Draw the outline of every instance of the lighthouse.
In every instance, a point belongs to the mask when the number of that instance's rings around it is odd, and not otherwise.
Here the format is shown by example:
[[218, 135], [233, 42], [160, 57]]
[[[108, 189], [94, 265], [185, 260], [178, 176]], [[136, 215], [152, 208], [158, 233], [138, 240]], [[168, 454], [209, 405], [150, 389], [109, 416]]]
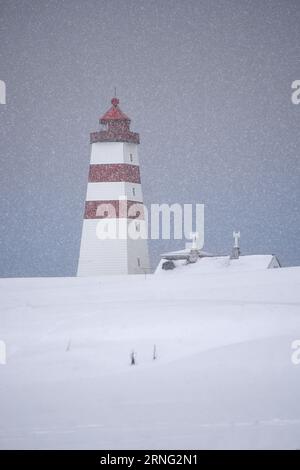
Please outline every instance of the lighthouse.
[[90, 162], [79, 259], [77, 276], [94, 276], [110, 274], [144, 274], [150, 271], [147, 238], [147, 223], [143, 201], [139, 163], [138, 148], [140, 141], [139, 134], [130, 130], [130, 118], [119, 108], [119, 101], [115, 96], [111, 101], [111, 107], [100, 119], [101, 131], [90, 133]]

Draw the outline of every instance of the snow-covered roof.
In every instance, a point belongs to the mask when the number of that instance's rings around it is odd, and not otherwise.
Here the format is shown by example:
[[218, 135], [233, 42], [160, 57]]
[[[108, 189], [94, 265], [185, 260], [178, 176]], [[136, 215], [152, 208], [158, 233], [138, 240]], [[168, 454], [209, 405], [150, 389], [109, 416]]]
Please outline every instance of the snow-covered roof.
[[228, 269], [230, 272], [237, 271], [252, 271], [256, 270], [267, 269], [270, 267], [280, 267], [278, 261], [274, 255], [245, 255], [240, 257], [237, 259], [232, 259], [228, 256], [217, 256], [200, 258], [194, 263], [187, 263], [186, 260], [174, 260], [175, 270], [165, 270], [161, 268], [166, 259], [161, 259], [155, 272], [155, 274], [162, 274], [169, 275], [172, 273], [181, 273], [202, 274], [218, 272], [226, 272]]
[[[191, 250], [190, 248], [186, 248], [184, 249], [175, 251], [164, 253], [160, 255], [161, 257], [162, 258], [166, 260], [169, 259], [176, 259], [176, 258], [180, 259], [180, 257], [184, 257], [186, 258], [190, 254]], [[199, 257], [211, 257], [216, 256], [211, 253], [201, 250], [197, 250], [199, 254]]]

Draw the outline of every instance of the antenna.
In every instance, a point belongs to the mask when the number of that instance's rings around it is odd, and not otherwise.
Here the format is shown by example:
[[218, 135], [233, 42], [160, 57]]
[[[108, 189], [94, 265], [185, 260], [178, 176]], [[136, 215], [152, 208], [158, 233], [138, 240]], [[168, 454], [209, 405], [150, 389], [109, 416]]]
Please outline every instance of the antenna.
[[157, 353], [156, 344], [154, 344], [153, 350], [153, 354], [152, 359], [155, 360], [157, 359]]
[[231, 259], [238, 259], [240, 255], [240, 248], [239, 244], [240, 236], [240, 231], [234, 231], [233, 233], [234, 245], [232, 250]]
[[197, 250], [198, 248], [198, 243], [197, 241], [199, 237], [199, 233], [197, 232], [191, 232], [190, 235], [191, 241], [192, 239], [191, 249], [193, 250]]

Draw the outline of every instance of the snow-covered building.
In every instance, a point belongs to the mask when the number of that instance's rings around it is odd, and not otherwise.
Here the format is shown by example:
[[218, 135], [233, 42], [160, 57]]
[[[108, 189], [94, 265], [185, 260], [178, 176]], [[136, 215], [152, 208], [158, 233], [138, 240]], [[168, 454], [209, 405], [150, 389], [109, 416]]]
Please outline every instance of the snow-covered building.
[[195, 243], [187, 244], [185, 249], [162, 254], [160, 261], [155, 272], [157, 274], [172, 270], [176, 268], [176, 272], [180, 271], [184, 273], [189, 272], [202, 274], [218, 272], [226, 272], [226, 270], [235, 271], [248, 271], [266, 269], [281, 268], [278, 258], [274, 255], [241, 255], [239, 244], [240, 232], [233, 232], [233, 236], [235, 241], [231, 255], [215, 255], [196, 248]]
[[156, 270], [156, 274], [165, 272], [176, 268], [176, 272], [181, 271], [185, 274], [187, 271], [200, 274], [223, 272], [226, 270], [235, 271], [248, 271], [264, 269], [279, 268], [281, 267], [276, 255], [243, 255], [236, 259], [231, 259], [230, 256], [209, 256], [199, 257], [195, 263], [191, 263], [185, 258], [180, 258], [179, 252], [173, 252], [174, 258], [171, 258], [171, 253], [164, 258], [161, 259]]
[[138, 154], [139, 134], [130, 130], [130, 118], [120, 110], [118, 98], [114, 97], [111, 101], [112, 106], [100, 119], [100, 123], [103, 127], [100, 131], [91, 133], [90, 137], [91, 149], [90, 163], [81, 242], [77, 276], [94, 276], [106, 274], [136, 274], [149, 272], [149, 261], [148, 248], [146, 236], [146, 223], [144, 219], [144, 211]]

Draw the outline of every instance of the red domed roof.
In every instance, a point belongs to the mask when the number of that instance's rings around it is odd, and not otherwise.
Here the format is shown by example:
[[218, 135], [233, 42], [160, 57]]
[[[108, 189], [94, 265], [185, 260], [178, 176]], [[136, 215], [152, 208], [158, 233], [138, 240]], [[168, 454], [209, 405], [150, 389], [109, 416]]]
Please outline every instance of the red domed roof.
[[130, 122], [130, 118], [124, 113], [121, 110], [118, 105], [119, 103], [119, 99], [115, 97], [111, 100], [112, 106], [100, 119], [100, 123], [103, 124], [107, 123], [109, 121], [125, 121]]
[[111, 100], [112, 106], [99, 120], [100, 124], [104, 126], [104, 128], [97, 132], [92, 132], [90, 135], [90, 140], [91, 144], [98, 142], [126, 142], [130, 143], [139, 144], [140, 143], [139, 134], [131, 131], [130, 126], [131, 121], [129, 117], [124, 113], [123, 113], [119, 107], [119, 99], [115, 97]]

